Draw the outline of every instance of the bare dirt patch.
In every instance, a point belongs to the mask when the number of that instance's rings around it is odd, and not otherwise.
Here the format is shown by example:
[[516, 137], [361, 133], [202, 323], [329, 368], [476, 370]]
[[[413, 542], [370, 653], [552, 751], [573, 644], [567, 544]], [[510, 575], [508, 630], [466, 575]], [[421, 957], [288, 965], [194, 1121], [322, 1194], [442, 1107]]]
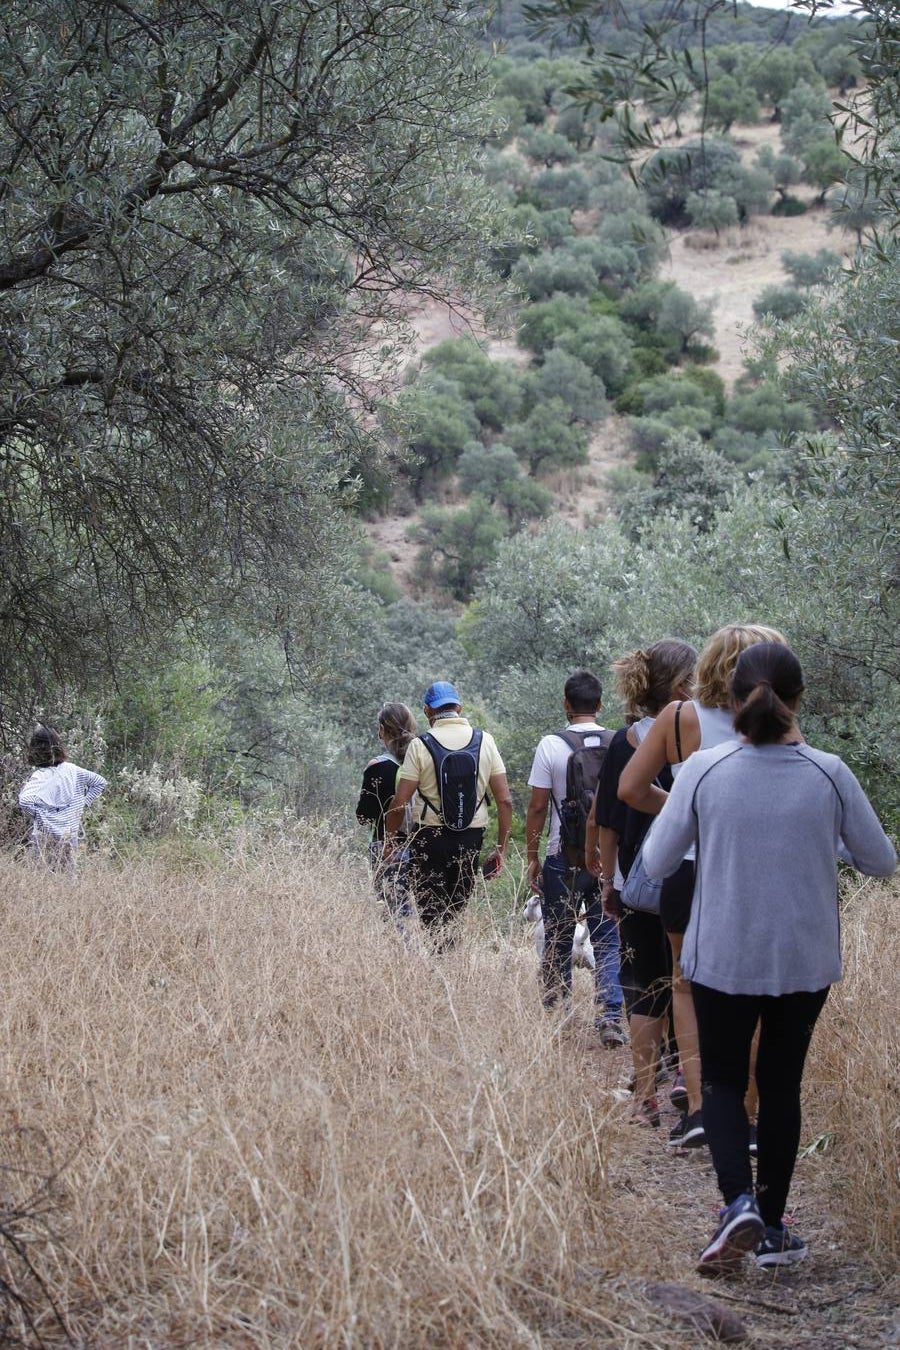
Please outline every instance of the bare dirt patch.
[[[848, 261], [853, 251], [853, 238], [844, 231], [829, 228], [828, 207], [812, 206], [816, 194], [810, 189], [798, 188], [791, 193], [807, 203], [807, 214], [794, 217], [757, 215], [747, 225], [724, 232], [718, 241], [714, 235], [695, 230], [669, 231], [669, 255], [660, 268], [661, 278], [671, 280], [698, 300], [714, 300], [715, 344], [719, 359], [711, 365], [730, 387], [743, 371], [743, 362], [753, 340], [747, 334], [755, 322], [752, 303], [766, 286], [787, 284], [789, 279], [781, 263], [781, 252], [814, 252], [826, 247]], [[779, 149], [779, 127], [772, 123], [762, 123], [754, 127], [740, 128], [733, 138], [745, 163], [751, 163], [764, 144]]]

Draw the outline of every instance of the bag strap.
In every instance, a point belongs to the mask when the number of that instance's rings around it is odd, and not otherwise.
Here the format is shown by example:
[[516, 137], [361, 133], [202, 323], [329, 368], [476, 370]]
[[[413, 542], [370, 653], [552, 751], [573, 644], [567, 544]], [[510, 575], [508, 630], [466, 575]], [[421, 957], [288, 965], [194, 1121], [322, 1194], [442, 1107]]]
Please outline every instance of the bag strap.
[[682, 708], [685, 700], [681, 700], [677, 703], [674, 720], [674, 732], [676, 748], [679, 763], [683, 761], [683, 757], [680, 732], [680, 717]]

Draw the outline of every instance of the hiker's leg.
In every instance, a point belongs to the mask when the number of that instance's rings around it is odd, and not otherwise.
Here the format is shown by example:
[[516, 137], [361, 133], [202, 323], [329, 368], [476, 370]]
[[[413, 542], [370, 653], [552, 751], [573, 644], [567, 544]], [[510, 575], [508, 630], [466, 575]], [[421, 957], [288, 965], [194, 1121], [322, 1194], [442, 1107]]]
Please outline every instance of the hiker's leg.
[[816, 1021], [827, 998], [828, 988], [813, 992], [799, 992], [760, 1000], [761, 1008], [760, 1033], [756, 1072], [759, 1100], [758, 1125], [757, 1194], [760, 1211], [766, 1225], [777, 1227], [781, 1224], [795, 1164], [801, 1129], [800, 1089], [804, 1065]]
[[439, 933], [443, 925], [447, 908], [445, 874], [445, 858], [440, 829], [427, 827], [418, 829], [410, 839], [410, 879], [422, 925], [432, 934]]
[[546, 856], [542, 869], [543, 881], [542, 909], [544, 929], [544, 948], [539, 967], [542, 998], [545, 1007], [552, 1007], [561, 998], [569, 998], [572, 988], [572, 946], [576, 922], [571, 886], [572, 876], [563, 854]]
[[484, 834], [484, 829], [470, 829], [458, 832], [441, 831], [445, 857], [444, 883], [445, 887], [444, 930], [441, 940], [442, 947], [451, 946], [457, 941], [460, 922], [475, 885], [478, 861]]
[[595, 1002], [598, 1012], [608, 1021], [617, 1022], [621, 1020], [623, 1008], [623, 995], [620, 979], [620, 944], [618, 922], [603, 913], [599, 882], [592, 877], [593, 886], [584, 884], [587, 873], [581, 872], [575, 894], [575, 906], [577, 911], [580, 893], [586, 907], [586, 920], [595, 959]]
[[688, 1097], [687, 1113], [692, 1114], [701, 1109], [701, 1068], [695, 1008], [689, 982], [682, 977], [680, 958], [684, 932], [689, 921], [694, 885], [694, 863], [686, 860], [664, 883], [661, 893], [661, 918], [670, 942], [672, 954], [672, 1012], [681, 1068]]
[[730, 1205], [740, 1194], [752, 1194], [753, 1182], [749, 1150], [749, 1122], [743, 1105], [749, 1076], [750, 1047], [759, 1014], [760, 999], [755, 996], [727, 994], [694, 982], [691, 987], [696, 1013], [702, 1070], [702, 1096], [703, 1126], [725, 1204]]
[[656, 1081], [661, 1043], [665, 1035], [671, 1003], [671, 948], [658, 916], [625, 909], [619, 923], [620, 953], [620, 977], [629, 1024], [635, 1080], [634, 1101], [641, 1102], [656, 1095]]

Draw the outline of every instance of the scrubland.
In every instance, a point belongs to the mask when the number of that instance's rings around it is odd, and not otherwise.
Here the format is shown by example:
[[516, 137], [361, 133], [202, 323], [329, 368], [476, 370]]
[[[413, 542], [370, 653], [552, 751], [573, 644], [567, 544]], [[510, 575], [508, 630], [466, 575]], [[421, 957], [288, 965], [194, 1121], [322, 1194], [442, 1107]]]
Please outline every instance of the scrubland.
[[[565, 1026], [537, 1007], [534, 958], [511, 887], [474, 907], [461, 949], [438, 961], [386, 928], [369, 899], [364, 866], [336, 842], [312, 835], [303, 843], [209, 864], [85, 859], [78, 880], [37, 874], [11, 859], [0, 860], [4, 976], [0, 1023], [0, 1297], [5, 1297], [9, 1334], [32, 1344], [171, 1349], [175, 1347], [593, 1347], [697, 1346], [699, 1339], [643, 1297], [645, 1278], [700, 1286], [691, 1259], [709, 1230], [717, 1199], [708, 1156], [668, 1157], [663, 1136], [628, 1124], [628, 1052], [600, 1050], [590, 1034], [590, 979], [578, 972], [575, 1015]], [[804, 1147], [794, 1191], [795, 1216], [813, 1251], [809, 1262], [778, 1282], [751, 1267], [722, 1293], [746, 1320], [752, 1345], [828, 1347], [883, 1344], [898, 1246], [896, 1157], [898, 1034], [896, 986], [900, 928], [894, 888], [853, 877], [843, 895], [846, 974], [817, 1031], [806, 1083]]]

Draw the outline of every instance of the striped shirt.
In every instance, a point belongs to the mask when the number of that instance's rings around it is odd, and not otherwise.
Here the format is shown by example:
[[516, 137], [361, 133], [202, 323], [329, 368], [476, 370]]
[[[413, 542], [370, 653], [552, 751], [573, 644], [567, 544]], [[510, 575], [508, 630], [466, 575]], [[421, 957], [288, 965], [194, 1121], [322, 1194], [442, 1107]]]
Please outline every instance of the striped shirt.
[[27, 780], [19, 795], [19, 807], [33, 819], [32, 836], [38, 839], [43, 833], [74, 842], [79, 838], [84, 809], [100, 796], [109, 783], [101, 776], [65, 760], [61, 765], [36, 769]]

